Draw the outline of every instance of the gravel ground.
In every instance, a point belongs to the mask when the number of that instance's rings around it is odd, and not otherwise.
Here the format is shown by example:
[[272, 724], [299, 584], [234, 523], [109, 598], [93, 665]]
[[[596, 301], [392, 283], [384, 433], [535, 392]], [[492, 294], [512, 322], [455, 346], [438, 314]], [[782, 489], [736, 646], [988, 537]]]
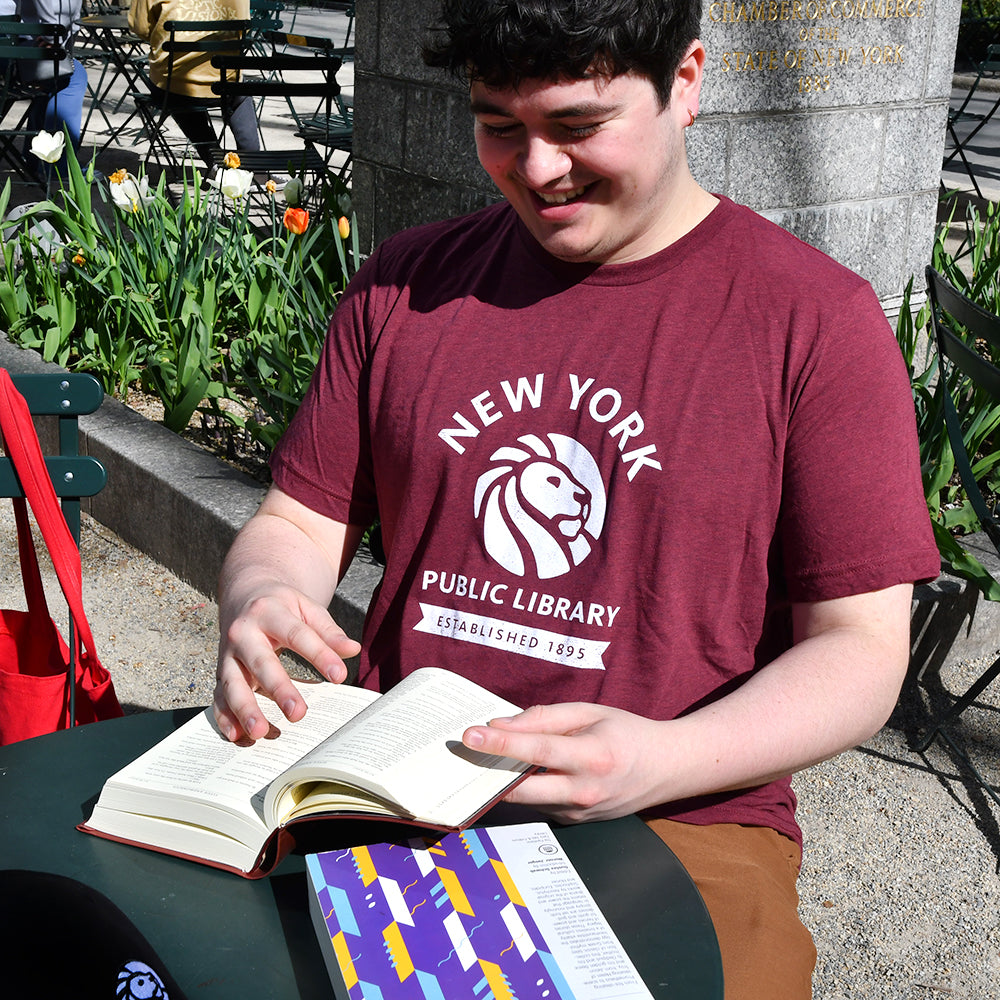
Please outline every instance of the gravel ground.
[[[908, 737], [919, 723], [927, 693], [906, 693], [888, 725], [867, 744], [796, 777], [807, 854], [799, 887], [803, 918], [816, 940], [820, 960], [814, 980], [815, 997], [830, 1000], [862, 997], [877, 1000], [995, 999], [1000, 973], [1000, 810], [966, 781], [966, 773], [950, 752], [936, 744], [923, 756], [910, 749]], [[117, 692], [127, 712], [206, 704], [211, 698], [215, 658], [217, 610], [213, 602], [87, 517], [82, 538], [85, 602], [102, 661], [113, 673]], [[1000, 733], [996, 693], [969, 711], [961, 731], [978, 765], [995, 780], [1000, 776]], [[0, 607], [23, 607], [10, 505], [0, 505]], [[958, 690], [981, 664], [972, 663], [944, 670], [941, 679], [946, 690]], [[50, 607], [58, 620], [62, 598], [51, 590]]]

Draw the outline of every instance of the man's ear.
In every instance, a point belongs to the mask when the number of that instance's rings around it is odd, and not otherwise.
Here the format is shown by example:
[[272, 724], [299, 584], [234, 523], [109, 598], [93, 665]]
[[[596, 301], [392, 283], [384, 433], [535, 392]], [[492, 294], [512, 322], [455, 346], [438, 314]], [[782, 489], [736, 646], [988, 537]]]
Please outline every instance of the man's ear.
[[700, 92], [706, 55], [705, 49], [701, 41], [696, 39], [689, 46], [678, 67], [671, 94], [671, 105], [686, 119], [682, 124], [688, 124], [687, 115], [697, 116], [699, 109]]

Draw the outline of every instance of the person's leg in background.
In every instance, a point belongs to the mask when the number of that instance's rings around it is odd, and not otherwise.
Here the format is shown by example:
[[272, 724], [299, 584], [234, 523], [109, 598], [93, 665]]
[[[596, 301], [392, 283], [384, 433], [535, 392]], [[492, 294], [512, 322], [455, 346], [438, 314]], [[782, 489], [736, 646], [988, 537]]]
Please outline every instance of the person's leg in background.
[[223, 115], [225, 121], [232, 133], [236, 149], [249, 151], [260, 151], [260, 138], [255, 106], [253, 101], [249, 96], [243, 95], [230, 105], [223, 107]]
[[[245, 96], [240, 98], [230, 107], [214, 102], [177, 94], [170, 94], [168, 103], [170, 115], [185, 136], [191, 143], [197, 155], [210, 171], [215, 167], [217, 155], [221, 152], [221, 145], [206, 107], [211, 106], [221, 107], [223, 120], [233, 133], [235, 148], [251, 151], [260, 150], [260, 144], [256, 113], [252, 99]], [[155, 98], [166, 98], [166, 93], [155, 87], [153, 94]]]
[[213, 103], [205, 99], [167, 92], [150, 84], [152, 96], [158, 102], [166, 102], [170, 116], [191, 144], [198, 157], [210, 171], [215, 165], [214, 153], [219, 149], [218, 139], [206, 107]]
[[[86, 67], [79, 61], [74, 59], [72, 75], [61, 89], [50, 95], [41, 95], [30, 102], [28, 116], [28, 127], [35, 132], [43, 130], [58, 135], [67, 130], [74, 149], [80, 148], [83, 104], [88, 82]], [[29, 151], [28, 158], [35, 161], [38, 174], [44, 178], [49, 165], [31, 156]], [[61, 174], [65, 173], [65, 156], [54, 166]]]

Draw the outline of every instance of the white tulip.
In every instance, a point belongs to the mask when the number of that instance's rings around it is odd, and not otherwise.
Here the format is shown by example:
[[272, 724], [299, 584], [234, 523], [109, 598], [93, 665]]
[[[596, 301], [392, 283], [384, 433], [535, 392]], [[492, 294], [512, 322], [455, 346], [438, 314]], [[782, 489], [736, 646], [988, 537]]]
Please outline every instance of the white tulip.
[[300, 205], [304, 194], [304, 184], [297, 178], [291, 178], [285, 185], [283, 189], [283, 194], [285, 201], [289, 206], [296, 207]]
[[110, 178], [110, 187], [112, 198], [116, 206], [126, 211], [137, 212], [141, 208], [151, 203], [156, 198], [148, 191], [148, 180], [145, 176], [138, 178], [122, 169], [112, 174]]
[[221, 171], [221, 175], [215, 182], [220, 191], [228, 198], [235, 200], [245, 197], [253, 182], [253, 172], [236, 168], [228, 168]]
[[51, 164], [59, 161], [63, 154], [65, 146], [65, 133], [49, 133], [41, 130], [31, 141], [30, 150], [33, 155], [43, 161]]

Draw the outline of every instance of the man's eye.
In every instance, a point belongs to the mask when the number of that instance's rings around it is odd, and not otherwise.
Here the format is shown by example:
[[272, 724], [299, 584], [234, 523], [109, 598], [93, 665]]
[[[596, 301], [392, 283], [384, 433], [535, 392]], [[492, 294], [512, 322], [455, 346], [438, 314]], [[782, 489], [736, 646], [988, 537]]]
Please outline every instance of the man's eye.
[[585, 138], [594, 134], [601, 128], [600, 124], [589, 124], [580, 126], [566, 126], [566, 130], [569, 135], [574, 138]]
[[496, 138], [500, 138], [508, 136], [518, 127], [514, 124], [506, 124], [502, 125], [479, 122], [478, 127], [485, 135]]

